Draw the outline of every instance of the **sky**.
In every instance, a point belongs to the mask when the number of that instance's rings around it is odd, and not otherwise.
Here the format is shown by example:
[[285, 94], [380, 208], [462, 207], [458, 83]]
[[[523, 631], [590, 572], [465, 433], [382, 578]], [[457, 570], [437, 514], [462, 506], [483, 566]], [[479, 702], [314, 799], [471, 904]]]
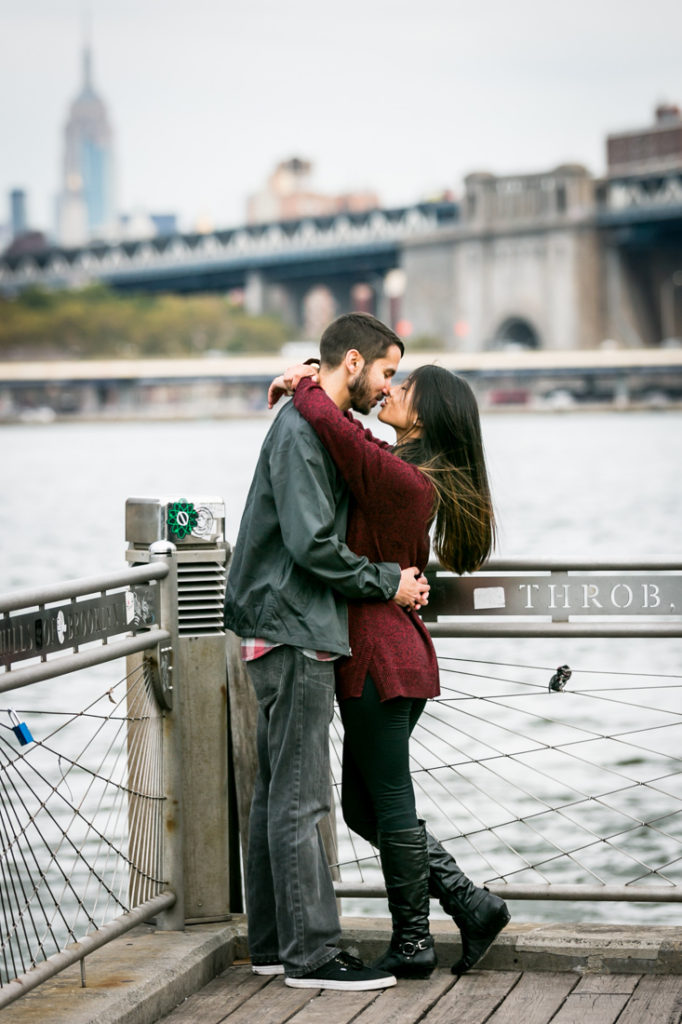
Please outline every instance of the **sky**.
[[95, 88], [107, 104], [115, 135], [118, 210], [177, 213], [182, 229], [191, 230], [200, 221], [219, 229], [244, 222], [247, 195], [260, 189], [278, 162], [296, 155], [314, 162], [314, 186], [323, 193], [372, 188], [385, 206], [407, 204], [449, 189], [461, 195], [464, 175], [478, 169], [499, 173], [544, 171], [565, 162], [585, 164], [596, 175], [604, 172], [606, 133], [650, 125], [657, 102], [682, 103], [682, 4], [677, 0], [575, 0], [562, 4], [522, 0], [348, 0], [334, 4], [313, 0], [0, 0], [0, 223], [9, 221], [9, 190], [26, 189], [30, 227], [51, 230], [60, 177], [63, 126], [82, 79], [81, 57], [87, 22], [90, 26]]

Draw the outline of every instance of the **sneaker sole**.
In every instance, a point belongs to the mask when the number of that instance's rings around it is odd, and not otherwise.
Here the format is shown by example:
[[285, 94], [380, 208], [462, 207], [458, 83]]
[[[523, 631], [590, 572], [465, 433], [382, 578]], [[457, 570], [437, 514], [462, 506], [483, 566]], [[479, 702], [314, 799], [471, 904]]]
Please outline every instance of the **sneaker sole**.
[[296, 988], [321, 989], [326, 989], [352, 991], [368, 991], [391, 987], [396, 984], [396, 978], [392, 976], [388, 978], [380, 978], [370, 981], [348, 981], [324, 979], [285, 977], [285, 985]]
[[277, 965], [252, 965], [252, 973], [261, 976], [267, 976], [284, 975], [284, 969], [283, 965], [279, 964]]

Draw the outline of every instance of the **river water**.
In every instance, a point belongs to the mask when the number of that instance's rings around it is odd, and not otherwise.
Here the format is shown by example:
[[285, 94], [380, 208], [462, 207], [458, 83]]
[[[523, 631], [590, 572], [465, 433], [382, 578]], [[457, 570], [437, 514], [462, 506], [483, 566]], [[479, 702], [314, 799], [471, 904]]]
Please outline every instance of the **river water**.
[[[462, 862], [477, 879], [506, 878], [510, 881], [630, 881], [655, 867], [680, 885], [679, 756], [681, 733], [669, 727], [681, 715], [679, 642], [635, 639], [620, 641], [447, 641], [441, 645], [445, 701], [435, 726], [429, 717], [415, 740], [415, 766], [426, 813], [444, 836], [455, 835], [457, 827], [476, 835], [458, 847]], [[21, 425], [0, 427], [2, 498], [0, 502], [0, 592], [120, 569], [124, 564], [124, 504], [130, 496], [223, 497], [226, 503], [228, 540], [234, 540], [257, 452], [270, 421], [268, 417], [239, 420], [145, 423]], [[614, 559], [660, 558], [682, 561], [682, 412], [610, 412], [497, 413], [484, 416], [483, 430], [499, 527], [499, 557]], [[516, 918], [673, 922], [680, 917], [673, 904], [522, 904]], [[609, 836], [607, 843], [580, 843], [586, 850], [552, 865], [554, 848], [570, 849], [573, 827]], [[565, 662], [574, 667], [573, 693], [547, 697], [548, 671]], [[568, 795], [599, 792], [601, 799], [581, 806], [580, 822], [567, 810], [543, 820], [543, 808], [569, 807]], [[492, 761], [485, 778], [462, 765], [471, 757]], [[633, 739], [633, 718], [654, 731]], [[653, 821], [657, 827], [634, 830], [622, 821]], [[51, 693], [62, 696], [67, 684], [56, 679]], [[117, 669], [108, 665], [97, 670], [98, 681]], [[533, 750], [541, 730], [544, 761]], [[377, 908], [353, 902], [345, 912]], [[27, 688], [20, 698], [25, 709], [33, 699]], [[600, 778], [597, 766], [608, 765], [609, 779]], [[342, 835], [342, 854], [353, 857]], [[627, 740], [598, 740], [623, 733]], [[577, 758], [571, 743], [584, 743]], [[541, 873], [526, 867], [544, 863]]]

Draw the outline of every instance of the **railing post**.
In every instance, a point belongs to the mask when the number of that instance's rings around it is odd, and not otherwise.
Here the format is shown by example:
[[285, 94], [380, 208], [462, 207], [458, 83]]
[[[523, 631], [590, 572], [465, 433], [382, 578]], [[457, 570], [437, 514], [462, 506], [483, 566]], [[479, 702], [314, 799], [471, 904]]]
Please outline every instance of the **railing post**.
[[[182, 882], [181, 855], [167, 846], [182, 842], [182, 829], [169, 828], [168, 815], [176, 819], [181, 812], [175, 797], [179, 792], [175, 776], [181, 777], [181, 747], [176, 740], [177, 722], [167, 713], [172, 707], [172, 651], [177, 639], [177, 611], [174, 545], [162, 540], [149, 548], [149, 562], [161, 565], [166, 571], [147, 607], [140, 606], [137, 610], [139, 616], [161, 628], [163, 639], [148, 651], [132, 653], [127, 659], [127, 719], [128, 821], [130, 874], [129, 883], [129, 906], [135, 908], [157, 895], [160, 880], [178, 890], [176, 907], [182, 903]], [[179, 855], [180, 871], [175, 864]]]
[[222, 920], [230, 916], [230, 850], [228, 812], [228, 735], [225, 634], [222, 622], [227, 552], [224, 536], [224, 505], [221, 499], [185, 500], [130, 498], [126, 504], [126, 532], [129, 562], [168, 559], [172, 565], [162, 593], [161, 624], [172, 636], [172, 708], [164, 714], [164, 770], [166, 799], [163, 842], [164, 878], [177, 894], [177, 903], [159, 920], [163, 928], [182, 928], [185, 923]]
[[184, 833], [183, 798], [183, 733], [181, 715], [182, 678], [175, 668], [178, 633], [177, 562], [175, 545], [167, 541], [157, 541], [150, 546], [149, 553], [151, 562], [165, 561], [170, 568], [167, 577], [161, 581], [160, 625], [171, 634], [172, 655], [166, 669], [170, 678], [169, 687], [173, 707], [165, 710], [163, 720], [163, 791], [165, 796], [162, 822], [161, 857], [162, 878], [175, 894], [175, 904], [161, 913], [158, 919], [159, 928], [166, 930], [183, 930], [185, 921]]

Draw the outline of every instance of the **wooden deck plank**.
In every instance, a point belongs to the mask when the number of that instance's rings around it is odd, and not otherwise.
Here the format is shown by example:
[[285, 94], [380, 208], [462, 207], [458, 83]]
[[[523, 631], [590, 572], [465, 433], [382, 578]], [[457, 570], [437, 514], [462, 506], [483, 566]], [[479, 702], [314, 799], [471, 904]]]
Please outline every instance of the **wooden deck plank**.
[[194, 1024], [199, 1021], [203, 1024], [216, 1024], [225, 1019], [226, 1015], [235, 1010], [257, 992], [271, 982], [272, 978], [254, 975], [249, 967], [237, 967], [231, 966], [222, 974], [215, 978], [200, 990], [188, 998], [169, 1014], [162, 1018], [161, 1024]]
[[[422, 1018], [455, 983], [455, 979], [448, 969], [436, 970], [430, 979], [422, 980], [399, 980], [395, 987], [384, 990], [381, 994], [356, 1020], [353, 1024], [412, 1024]], [[327, 1024], [336, 1024], [330, 1020]]]
[[610, 975], [585, 975], [567, 998], [566, 1001], [553, 1019], [551, 1024], [614, 1024], [627, 1004], [640, 979], [640, 975]]
[[679, 1024], [682, 1020], [682, 976], [660, 976], [653, 975], [642, 977], [621, 1016], [618, 1020], [618, 1024]]
[[[319, 989], [300, 989], [287, 987], [280, 976], [258, 991], [229, 1015], [229, 1024], [281, 1024], [289, 1019], [319, 994]], [[192, 1024], [205, 1024], [201, 1018], [197, 1016]]]
[[394, 988], [370, 992], [345, 992], [288, 988], [281, 977], [271, 978], [253, 975], [249, 965], [232, 966], [161, 1020], [160, 1024], [340, 1024], [451, 1024], [573, 1024], [665, 1024], [682, 1024], [682, 975], [577, 975], [571, 972], [530, 972], [474, 971], [455, 981], [447, 969], [439, 969], [428, 980], [401, 980]]
[[579, 984], [579, 976], [565, 972], [525, 972], [501, 1005], [489, 1019], [488, 1024], [547, 1024], [561, 1007], [569, 994]]
[[577, 995], [592, 994], [632, 994], [640, 981], [641, 975], [633, 974], [584, 974], [573, 992]]
[[354, 1021], [358, 1014], [380, 997], [382, 990], [351, 992], [353, 991], [321, 990], [309, 990], [310, 1000], [303, 1008], [292, 1017], [288, 1019], [287, 1024], [346, 1024], [350, 1021]]
[[455, 1021], [459, 1024], [483, 1024], [502, 1002], [508, 994], [518, 982], [521, 976], [518, 972], [486, 971], [473, 971], [459, 978], [423, 1019], [423, 1024], [451, 1024]]

